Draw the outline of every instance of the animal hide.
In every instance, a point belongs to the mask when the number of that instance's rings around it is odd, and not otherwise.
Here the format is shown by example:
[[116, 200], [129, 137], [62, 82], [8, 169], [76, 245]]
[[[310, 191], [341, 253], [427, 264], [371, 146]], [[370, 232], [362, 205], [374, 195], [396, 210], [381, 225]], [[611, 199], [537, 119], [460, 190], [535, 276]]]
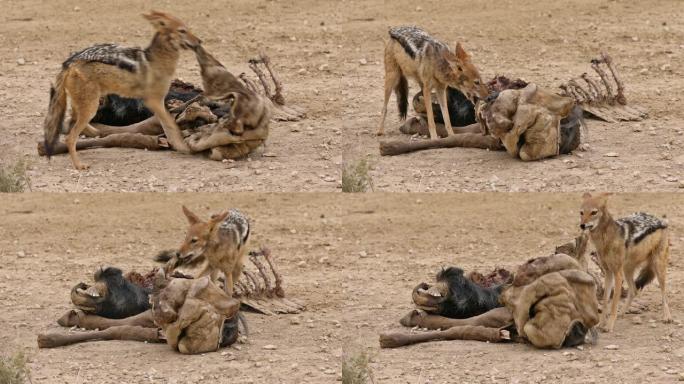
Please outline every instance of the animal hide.
[[568, 255], [558, 254], [552, 256], [536, 258], [519, 267], [511, 286], [500, 295], [501, 302], [511, 311], [518, 334], [538, 348], [558, 348], [577, 345], [583, 343], [586, 335], [598, 322], [598, 301], [596, 295], [596, 286], [593, 277], [582, 270], [578, 262]]
[[224, 322], [237, 316], [240, 302], [228, 296], [225, 292], [210, 281], [209, 277], [204, 277], [197, 279], [191, 279], [175, 278], [162, 282], [160, 289], [151, 295], [153, 321], [161, 328], [169, 345], [175, 350], [184, 354], [196, 354], [214, 351], [218, 350], [222, 343]]
[[572, 98], [558, 95], [539, 88], [534, 84], [528, 84], [524, 89], [508, 89], [494, 95], [492, 100], [488, 100], [479, 104], [476, 115], [485, 135], [490, 134], [500, 140], [509, 154], [524, 161], [536, 160], [561, 154], [561, 145], [563, 138], [561, 131], [561, 120], [569, 116], [576, 104]]
[[[564, 254], [557, 254], [533, 259], [518, 268], [510, 285], [505, 286], [498, 299], [504, 307], [494, 308], [482, 314], [464, 319], [449, 318], [439, 314], [431, 313], [420, 304], [399, 322], [406, 327], [428, 328], [434, 331], [413, 333], [399, 332], [380, 333], [380, 345], [384, 348], [392, 348], [430, 341], [447, 340], [476, 340], [488, 342], [501, 342], [505, 341], [528, 342], [539, 348], [556, 348], [576, 346], [585, 342], [589, 331], [595, 339], [596, 333], [593, 328], [598, 322], [598, 301], [596, 297], [596, 286], [592, 276], [583, 271], [576, 260]], [[435, 286], [426, 288], [427, 293], [441, 292], [439, 281]]]

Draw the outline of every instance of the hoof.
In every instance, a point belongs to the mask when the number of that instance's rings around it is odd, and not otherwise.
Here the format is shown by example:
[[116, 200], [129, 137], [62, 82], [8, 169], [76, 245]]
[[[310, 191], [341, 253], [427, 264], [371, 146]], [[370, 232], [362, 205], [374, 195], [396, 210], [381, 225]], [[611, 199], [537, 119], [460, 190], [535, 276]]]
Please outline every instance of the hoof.
[[380, 333], [379, 338], [380, 348], [397, 348], [406, 344], [402, 341], [398, 334], [392, 333]]

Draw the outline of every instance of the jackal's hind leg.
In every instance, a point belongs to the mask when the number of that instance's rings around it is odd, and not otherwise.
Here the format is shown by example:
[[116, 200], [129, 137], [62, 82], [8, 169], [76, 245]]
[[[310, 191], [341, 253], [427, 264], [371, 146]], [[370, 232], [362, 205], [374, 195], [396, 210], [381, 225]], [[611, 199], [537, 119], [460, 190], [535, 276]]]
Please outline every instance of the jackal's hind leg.
[[631, 304], [634, 298], [638, 293], [635, 280], [634, 279], [634, 273], [637, 265], [634, 265], [627, 260], [623, 269], [624, 273], [624, 278], [627, 284], [628, 288], [628, 295], [626, 303], [621, 313], [624, 314], [630, 313]]
[[[381, 119], [379, 127], [376, 133], [378, 137], [384, 135], [384, 129], [388, 103], [391, 96], [392, 92], [399, 83], [401, 79], [401, 73], [394, 69], [388, 69], [386, 65], [385, 81], [384, 86], [384, 101], [382, 110], [381, 115]], [[400, 95], [395, 95], [398, 97]]]
[[66, 145], [74, 167], [78, 170], [84, 170], [89, 168], [88, 165], [81, 163], [80, 159], [77, 153], [76, 144], [80, 135], [87, 127], [91, 119], [96, 115], [99, 105], [99, 101], [97, 97], [89, 98], [88, 95], [97, 94], [97, 89], [84, 89], [83, 91], [72, 96], [72, 102], [73, 106], [72, 110], [74, 114], [73, 118], [74, 124], [65, 140]]
[[[659, 254], [655, 255], [654, 265], [657, 279], [661, 292], [661, 296], [663, 311], [663, 322], [670, 323], [673, 321], [669, 307], [666, 292], [666, 283], [667, 267], [669, 256], [669, 246], [668, 244], [669, 240], [665, 237], [661, 242], [659, 249]], [[663, 241], [666, 245], [662, 246]]]

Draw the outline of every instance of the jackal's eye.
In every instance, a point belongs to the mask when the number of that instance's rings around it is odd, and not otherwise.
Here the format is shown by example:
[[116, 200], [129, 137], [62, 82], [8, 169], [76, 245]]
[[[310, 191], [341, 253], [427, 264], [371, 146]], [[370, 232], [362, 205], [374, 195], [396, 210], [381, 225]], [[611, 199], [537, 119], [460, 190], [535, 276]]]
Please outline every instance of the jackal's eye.
[[583, 210], [582, 210], [579, 212], [582, 217], [583, 214]]
[[463, 70], [461, 66], [459, 66], [461, 65], [457, 66], [457, 70], [460, 72], [464, 71]]
[[182, 34], [188, 33], [186, 32], [188, 31], [184, 28], [180, 28], [179, 30], [178, 28], [178, 32]]
[[193, 237], [192, 239], [191, 237], [191, 243], [193, 243], [193, 244], [197, 242], [198, 240], [198, 238], [197, 237]]
[[480, 85], [480, 82], [477, 78], [474, 82], [475, 85]]
[[591, 213], [592, 216], [594, 216], [599, 212], [596, 210], [592, 210]]

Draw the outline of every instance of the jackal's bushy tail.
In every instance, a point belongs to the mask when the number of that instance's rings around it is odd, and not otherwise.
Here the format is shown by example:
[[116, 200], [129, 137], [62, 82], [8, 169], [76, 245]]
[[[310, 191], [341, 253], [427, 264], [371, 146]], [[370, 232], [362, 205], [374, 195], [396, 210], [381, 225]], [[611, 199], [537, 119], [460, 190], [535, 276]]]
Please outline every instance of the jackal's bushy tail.
[[656, 260], [660, 259], [660, 262], [664, 262], [667, 263], [667, 257], [665, 254], [665, 260], [661, 259], [663, 252], [669, 252], [669, 241], [667, 236], [663, 236], [655, 249], [651, 253], [647, 264], [643, 267], [635, 281], [636, 286], [638, 290], [642, 289], [654, 279], [656, 275]]
[[44, 142], [46, 154], [48, 158], [53, 154], [53, 149], [59, 138], [60, 133], [62, 132], [64, 119], [67, 105], [67, 95], [63, 85], [64, 77], [63, 71], [58, 77], [55, 84], [51, 86], [50, 93], [50, 98], [48, 110], [44, 123]]
[[638, 290], [642, 289], [654, 279], [655, 273], [650, 264], [644, 267], [640, 272], [638, 276], [635, 281], [636, 286]]
[[408, 91], [409, 91], [407, 78], [402, 74], [400, 77], [399, 81], [394, 90], [395, 91], [400, 118], [401, 120], [405, 120], [407, 116], [408, 108]]

